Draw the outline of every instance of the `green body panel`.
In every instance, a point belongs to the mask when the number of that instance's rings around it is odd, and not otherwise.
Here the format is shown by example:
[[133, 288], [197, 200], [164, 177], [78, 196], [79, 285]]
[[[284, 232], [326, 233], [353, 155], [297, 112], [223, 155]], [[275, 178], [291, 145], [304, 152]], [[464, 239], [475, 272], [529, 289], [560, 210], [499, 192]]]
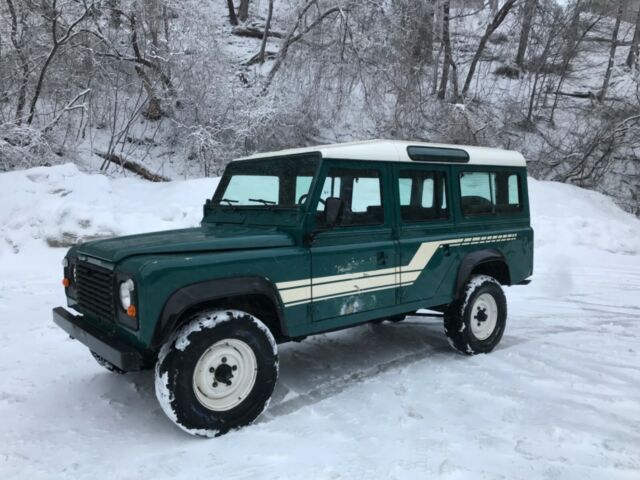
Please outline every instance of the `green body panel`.
[[[512, 285], [531, 276], [533, 265], [533, 232], [530, 226], [525, 168], [362, 161], [323, 160], [307, 201], [296, 210], [258, 212], [250, 209], [216, 208], [206, 204], [202, 226], [198, 228], [146, 234], [89, 242], [71, 250], [67, 256], [101, 260], [102, 265], [133, 278], [136, 286], [136, 303], [139, 328], [135, 330], [95, 318], [77, 306], [73, 298], [68, 299], [69, 305], [86, 314], [87, 320], [117, 334], [145, 353], [154, 354], [150, 350], [162, 312], [172, 294], [184, 287], [202, 282], [249, 276], [263, 278], [272, 285], [284, 312], [285, 332], [292, 338], [318, 333], [381, 318], [450, 303], [454, 297], [459, 265], [466, 255], [478, 250], [491, 249], [499, 251], [506, 260]], [[377, 226], [345, 227], [316, 231], [314, 217], [324, 175], [329, 165], [347, 166], [351, 168], [355, 163], [360, 168], [381, 169], [383, 181], [384, 224]], [[465, 218], [460, 210], [458, 174], [473, 170], [517, 172], [522, 178], [522, 211], [501, 216], [493, 215]], [[400, 218], [397, 178], [401, 168], [421, 168], [442, 171], [447, 175], [449, 218], [404, 225]]]
[[239, 249], [249, 249], [259, 247], [276, 247], [289, 246], [294, 244], [291, 236], [272, 227], [264, 227], [240, 225], [226, 225], [222, 228], [215, 228], [212, 224], [203, 223], [202, 227], [196, 228], [156, 232], [94, 241], [81, 245], [78, 250], [79, 254], [101, 259], [111, 263], [117, 263], [128, 257], [138, 255], [154, 255], [180, 253], [209, 252], [213, 251]]

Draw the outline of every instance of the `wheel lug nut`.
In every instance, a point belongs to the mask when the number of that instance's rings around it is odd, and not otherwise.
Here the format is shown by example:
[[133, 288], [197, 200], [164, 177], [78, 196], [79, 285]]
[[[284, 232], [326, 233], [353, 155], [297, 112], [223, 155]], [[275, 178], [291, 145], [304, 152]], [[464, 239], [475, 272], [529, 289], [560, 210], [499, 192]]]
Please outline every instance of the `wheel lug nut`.
[[215, 372], [215, 368], [214, 367], [210, 367], [209, 370], [210, 373], [214, 373]]
[[238, 365], [233, 365], [232, 368], [233, 371], [236, 371], [238, 367], [236, 366]]
[[211, 385], [215, 388], [219, 385], [217, 384], [219, 383], [215, 382]]
[[222, 363], [226, 363], [227, 362], [227, 358], [226, 357], [222, 357], [221, 361]]

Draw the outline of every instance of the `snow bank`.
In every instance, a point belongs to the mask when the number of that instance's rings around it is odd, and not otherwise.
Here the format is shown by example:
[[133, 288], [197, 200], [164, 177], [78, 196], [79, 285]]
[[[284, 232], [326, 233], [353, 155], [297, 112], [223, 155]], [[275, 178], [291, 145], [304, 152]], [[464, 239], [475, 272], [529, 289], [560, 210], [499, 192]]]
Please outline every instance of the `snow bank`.
[[200, 179], [167, 183], [155, 183], [133, 178], [113, 179], [103, 175], [82, 173], [73, 163], [52, 167], [43, 167], [0, 174], [0, 255], [12, 252], [17, 253], [30, 242], [45, 242], [52, 246], [65, 246], [95, 238], [193, 226], [198, 225], [202, 215], [202, 206], [206, 198], [211, 198], [219, 179]]
[[589, 247], [614, 253], [633, 254], [640, 254], [640, 221], [632, 215], [622, 210], [608, 197], [602, 194], [570, 185], [557, 182], [539, 181], [529, 178], [529, 187], [532, 216], [532, 224], [535, 231], [535, 249], [548, 247], [562, 250], [570, 246], [581, 247]]

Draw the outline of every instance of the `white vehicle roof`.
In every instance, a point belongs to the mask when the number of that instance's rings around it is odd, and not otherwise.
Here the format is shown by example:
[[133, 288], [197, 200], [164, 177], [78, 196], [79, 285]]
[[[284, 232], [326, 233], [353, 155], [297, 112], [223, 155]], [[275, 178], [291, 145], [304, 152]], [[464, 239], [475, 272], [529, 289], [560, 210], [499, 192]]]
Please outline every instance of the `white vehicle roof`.
[[[320, 153], [323, 158], [387, 161], [414, 162], [409, 156], [407, 147], [425, 147], [445, 149], [462, 150], [468, 154], [469, 160], [464, 165], [488, 165], [526, 167], [526, 161], [523, 155], [516, 151], [484, 147], [404, 141], [375, 139], [374, 140], [324, 145], [260, 153], [236, 160], [246, 160], [309, 153]], [[429, 163], [461, 163], [453, 161], [434, 161], [430, 160]]]

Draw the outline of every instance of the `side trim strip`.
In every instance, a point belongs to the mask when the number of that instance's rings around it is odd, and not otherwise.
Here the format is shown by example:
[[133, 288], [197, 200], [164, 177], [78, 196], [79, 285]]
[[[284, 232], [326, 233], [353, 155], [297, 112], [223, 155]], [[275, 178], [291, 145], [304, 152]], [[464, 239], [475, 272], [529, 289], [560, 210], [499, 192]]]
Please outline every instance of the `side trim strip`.
[[296, 306], [311, 302], [313, 300], [319, 301], [342, 297], [350, 294], [370, 292], [401, 286], [410, 286], [416, 281], [438, 249], [444, 245], [457, 246], [501, 242], [515, 240], [517, 237], [517, 233], [462, 238], [422, 243], [408, 264], [403, 266], [379, 269], [362, 272], [341, 274], [321, 277], [314, 279], [310, 278], [276, 283], [285, 307]]

